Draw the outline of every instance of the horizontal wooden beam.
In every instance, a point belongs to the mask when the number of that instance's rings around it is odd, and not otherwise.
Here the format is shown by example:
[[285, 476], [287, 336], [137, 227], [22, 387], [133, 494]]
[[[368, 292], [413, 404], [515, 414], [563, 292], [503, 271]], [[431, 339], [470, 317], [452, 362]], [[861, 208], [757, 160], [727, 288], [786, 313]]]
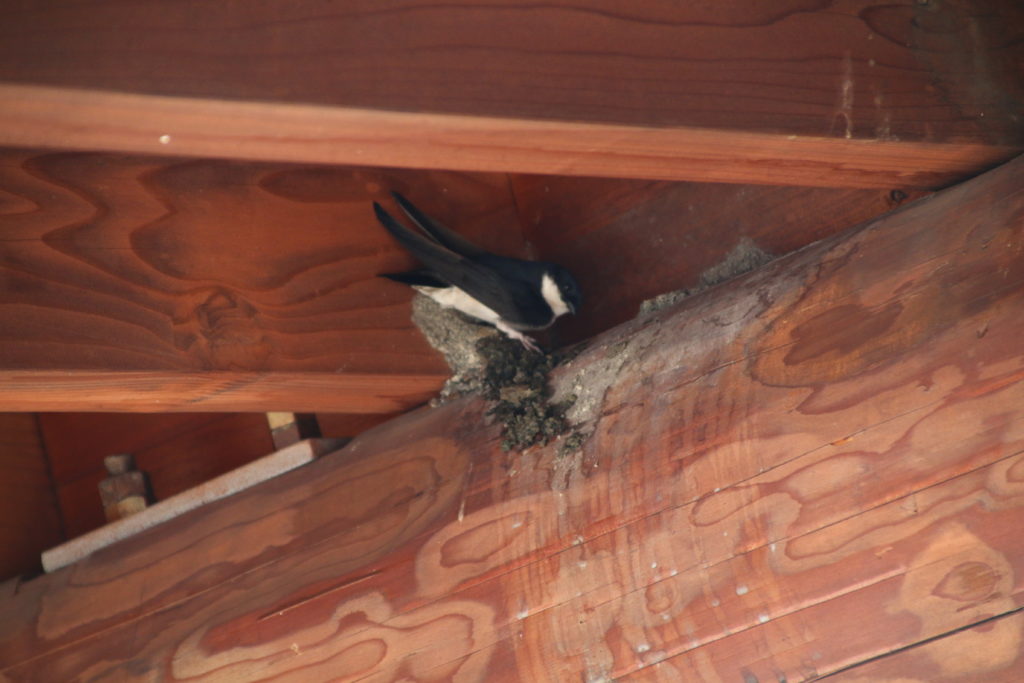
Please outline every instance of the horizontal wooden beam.
[[48, 153], [0, 149], [0, 188], [4, 209], [0, 225], [0, 411], [320, 411], [384, 415], [420, 404], [441, 386], [449, 371], [442, 356], [430, 347], [410, 320], [410, 289], [377, 276], [416, 264], [375, 221], [372, 201], [390, 201], [389, 190], [398, 190], [484, 246], [519, 255], [524, 245], [506, 175], [339, 168], [87, 153]]
[[828, 675], [888, 653], [984, 623], [976, 632], [924, 652], [922, 670], [963, 681], [1021, 666], [1019, 621], [1002, 618], [1024, 605], [1024, 344], [1023, 159], [1003, 168], [607, 333], [553, 374], [555, 398], [577, 395], [571, 412], [582, 450], [562, 450], [563, 442], [506, 454], [485, 402], [477, 397], [415, 412], [364, 433], [342, 451], [99, 552], [71, 567], [19, 585], [0, 605], [0, 676], [12, 681], [295, 678], [389, 680], [801, 680]]
[[[601, 0], [519, 5], [505, 2], [439, 3], [428, 0], [355, 0], [327, 6], [320, 0], [266, 0], [256, 3], [227, 3], [211, 14], [206, 0], [133, 0], [127, 3], [109, 0], [40, 0], [5, 10], [0, 31], [0, 82], [193, 98], [324, 105], [343, 109], [444, 114], [503, 119], [624, 124], [626, 130], [675, 127], [861, 140], [1024, 144], [1024, 89], [1018, 66], [1024, 53], [1024, 18], [1017, 0], [879, 3], [874, 0], [831, 2], [777, 0], [771, 3], [667, 3], [620, 5]], [[505, 130], [484, 150], [488, 156], [502, 155], [500, 144], [535, 128]], [[628, 149], [622, 161], [625, 176], [641, 171]], [[590, 140], [600, 150], [635, 140]], [[429, 135], [430, 125], [446, 119], [420, 119], [419, 133]], [[580, 161], [558, 165], [554, 149], [545, 166], [571, 168]], [[646, 152], [655, 157], [659, 138], [653, 137]], [[528, 141], [543, 149], [552, 142], [544, 138]], [[468, 144], [481, 150], [467, 125]], [[322, 129], [338, 124], [328, 114]], [[381, 136], [391, 132], [385, 117]]]
[[449, 375], [443, 371], [413, 374], [391, 373], [266, 372], [67, 370], [0, 371], [0, 412], [38, 411], [159, 412], [258, 412], [282, 408], [309, 412], [317, 410], [358, 414], [392, 413], [407, 410], [424, 403], [438, 392]]
[[6, 84], [0, 86], [0, 145], [78, 150], [103, 150], [169, 155], [437, 169], [831, 187], [902, 189], [940, 188], [1004, 162], [1020, 151], [1021, 147], [965, 141], [925, 142], [783, 134], [688, 127], [666, 127], [373, 110], [348, 107], [172, 97]]

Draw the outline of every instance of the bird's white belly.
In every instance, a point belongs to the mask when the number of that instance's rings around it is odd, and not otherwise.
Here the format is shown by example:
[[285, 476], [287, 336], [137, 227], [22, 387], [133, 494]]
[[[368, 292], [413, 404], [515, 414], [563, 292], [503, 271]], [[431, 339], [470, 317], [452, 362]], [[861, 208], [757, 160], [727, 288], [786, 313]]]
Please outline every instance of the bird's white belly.
[[444, 307], [456, 309], [472, 317], [494, 324], [498, 322], [500, 316], [494, 311], [470, 296], [462, 290], [456, 287], [438, 288], [422, 286], [417, 286], [413, 288], [429, 297]]

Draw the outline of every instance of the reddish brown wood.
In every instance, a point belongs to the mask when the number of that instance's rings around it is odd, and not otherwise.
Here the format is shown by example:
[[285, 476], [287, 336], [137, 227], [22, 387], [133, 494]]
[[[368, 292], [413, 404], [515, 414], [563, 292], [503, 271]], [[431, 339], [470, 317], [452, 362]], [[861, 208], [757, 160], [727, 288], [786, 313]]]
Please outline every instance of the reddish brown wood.
[[[898, 651], [844, 671], [830, 678], [834, 683], [897, 683], [910, 680], [968, 682], [982, 680], [993, 683], [1015, 683], [1020, 680], [1024, 663], [1013, 649], [1015, 645], [1019, 648], [1020, 634], [1024, 632], [1024, 615], [1020, 611], [985, 621], [973, 627], [957, 631], [919, 646]], [[984, 581], [984, 574], [964, 572], [964, 578], [973, 582]], [[993, 654], [1001, 658], [993, 662]]]
[[352, 438], [366, 430], [395, 418], [398, 414], [357, 414], [321, 413], [316, 416], [322, 436], [326, 438]]
[[0, 162], [0, 277], [0, 410], [322, 410], [373, 413], [394, 412], [420, 404], [439, 388], [448, 371], [441, 357], [428, 346], [410, 322], [409, 289], [375, 276], [412, 265], [414, 260], [394, 243], [373, 217], [371, 203], [398, 189], [484, 246], [512, 254], [521, 253], [521, 236], [505, 176], [430, 173], [110, 156], [95, 154], [47, 154], [7, 151]]
[[[568, 680], [618, 678], [798, 680], [828, 673], [1017, 609], [1022, 604], [1024, 491], [1024, 234], [1024, 159], [807, 250], [600, 337], [553, 378], [557, 396], [578, 394], [577, 428], [588, 436], [580, 453], [558, 454], [558, 445], [502, 454], [497, 426], [487, 424], [483, 402], [467, 400], [413, 413], [363, 434], [344, 450], [23, 586], [0, 607], [0, 659], [10, 680], [205, 680], [286, 677], [304, 680]], [[1021, 633], [970, 643], [987, 651], [986, 667], [1017, 665]]]
[[[392, 372], [366, 373], [265, 371], [255, 372], [226, 372], [199, 370], [122, 371], [118, 369], [58, 370], [25, 368], [18, 370], [0, 370], [0, 407], [9, 410], [30, 408], [57, 411], [160, 412], [202, 411], [215, 412], [254, 411], [288, 408], [306, 412], [320, 410], [378, 414], [383, 411], [401, 412], [423, 404], [437, 393], [447, 376], [447, 372], [400, 373]], [[418, 331], [413, 328], [406, 331], [410, 345], [419, 343]]]
[[0, 414], [0, 582], [14, 576], [41, 571], [39, 556], [41, 551], [64, 540], [64, 536], [47, 460], [36, 416], [31, 414]]
[[520, 172], [565, 175], [840, 187], [885, 188], [897, 185], [932, 189], [947, 186], [1008, 160], [1021, 149], [1021, 144], [985, 144], [972, 139], [931, 142], [807, 136], [687, 127], [664, 127], [387, 111], [351, 108], [169, 97], [0, 84], [0, 145], [244, 159], [476, 171]]
[[620, 123], [648, 126], [689, 126], [856, 139], [1023, 142], [1024, 87], [1019, 76], [1024, 17], [1016, 0], [882, 3], [869, 0], [780, 0], [770, 3], [664, 3], [625, 6], [609, 0], [594, 0], [521, 6], [490, 2], [438, 4], [424, 0], [361, 0], [326, 6], [317, 0], [283, 0], [227, 4], [212, 12], [203, 0], [183, 0], [170, 6], [158, 0], [65, 2], [47, 0], [5, 7], [0, 32], [0, 81], [168, 95], [315, 103], [391, 110]]
[[264, 414], [187, 414], [136, 415], [100, 413], [45, 413], [38, 416], [51, 463], [55, 489], [60, 502], [61, 516], [70, 539], [105, 524], [97, 485], [106, 476], [103, 464], [104, 456], [115, 453], [132, 453], [135, 457], [136, 468], [147, 474], [156, 500], [165, 499], [274, 451], [274, 447]]
[[586, 297], [580, 315], [561, 321], [556, 331], [561, 342], [576, 342], [634, 317], [642, 301], [667, 291], [698, 288], [706, 271], [721, 264], [743, 239], [749, 239], [755, 247], [777, 257], [876, 217], [906, 202], [922, 197], [925, 193], [898, 187], [882, 190], [806, 188], [700, 183], [676, 183], [512, 175], [512, 185], [527, 240], [546, 259], [566, 265], [576, 276]]

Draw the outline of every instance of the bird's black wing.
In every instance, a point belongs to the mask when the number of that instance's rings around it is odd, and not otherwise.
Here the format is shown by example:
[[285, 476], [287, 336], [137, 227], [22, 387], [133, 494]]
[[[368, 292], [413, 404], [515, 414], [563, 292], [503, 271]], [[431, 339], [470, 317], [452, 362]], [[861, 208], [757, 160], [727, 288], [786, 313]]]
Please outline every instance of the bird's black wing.
[[442, 225], [425, 214], [401, 194], [397, 192], [391, 192], [393, 197], [403, 211], [413, 222], [418, 227], [444, 246], [460, 255], [471, 258], [477, 258], [489, 253], [470, 242], [458, 234]]
[[505, 277], [493, 268], [461, 255], [432, 240], [405, 227], [375, 201], [374, 210], [379, 221], [399, 243], [422, 262], [432, 274], [449, 284], [454, 285], [496, 312], [503, 319], [514, 326], [533, 328], [545, 325], [550, 321], [550, 309], [544, 301], [536, 287], [531, 287], [527, 280]]
[[448, 287], [449, 283], [445, 282], [426, 269], [418, 269], [418, 270], [396, 273], [382, 273], [378, 276], [412, 286], [419, 286], [439, 288]]

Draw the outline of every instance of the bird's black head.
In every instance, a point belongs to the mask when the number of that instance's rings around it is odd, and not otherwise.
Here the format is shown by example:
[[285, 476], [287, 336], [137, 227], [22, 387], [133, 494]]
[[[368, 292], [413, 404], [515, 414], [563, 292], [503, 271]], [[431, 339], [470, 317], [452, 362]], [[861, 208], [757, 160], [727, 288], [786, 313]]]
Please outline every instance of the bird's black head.
[[564, 268], [555, 264], [550, 264], [548, 272], [557, 286], [559, 294], [571, 313], [575, 314], [579, 309], [582, 303], [582, 295], [578, 285], [574, 277]]

